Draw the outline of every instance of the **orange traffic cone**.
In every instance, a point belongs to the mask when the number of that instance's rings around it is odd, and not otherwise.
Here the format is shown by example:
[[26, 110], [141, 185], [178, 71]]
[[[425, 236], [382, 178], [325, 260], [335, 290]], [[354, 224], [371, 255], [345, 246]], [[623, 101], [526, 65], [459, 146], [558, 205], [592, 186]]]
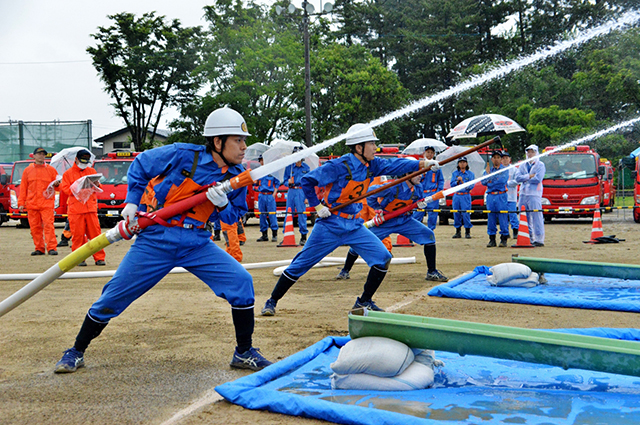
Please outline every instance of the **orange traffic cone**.
[[599, 243], [598, 238], [604, 237], [601, 219], [601, 215], [599, 209], [594, 212], [593, 224], [592, 225], [591, 239], [588, 241], [582, 241], [585, 243]]
[[516, 244], [511, 246], [513, 248], [534, 248], [530, 241], [529, 230], [528, 225], [527, 218], [524, 205], [522, 206], [519, 220], [519, 226], [517, 239]]
[[287, 215], [285, 223], [284, 239], [281, 243], [276, 246], [278, 247], [297, 247], [301, 246], [296, 243], [293, 224], [293, 220], [292, 211], [290, 206], [287, 211]]
[[404, 236], [400, 234], [398, 234], [396, 244], [393, 244], [393, 247], [413, 247], [414, 243], [410, 240]]

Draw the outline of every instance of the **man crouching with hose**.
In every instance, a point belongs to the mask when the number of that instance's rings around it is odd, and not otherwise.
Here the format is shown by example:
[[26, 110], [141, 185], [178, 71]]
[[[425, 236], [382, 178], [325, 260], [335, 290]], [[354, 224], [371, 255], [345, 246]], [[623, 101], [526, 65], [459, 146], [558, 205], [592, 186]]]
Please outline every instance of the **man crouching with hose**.
[[100, 335], [111, 319], [119, 315], [133, 302], [153, 287], [175, 267], [183, 267], [205, 282], [216, 294], [230, 302], [237, 344], [230, 366], [258, 371], [271, 364], [252, 344], [254, 325], [254, 293], [252, 277], [235, 259], [214, 244], [205, 228], [206, 222], [219, 219], [232, 225], [247, 209], [245, 187], [227, 193], [214, 186], [204, 189], [209, 185], [226, 180], [245, 171], [241, 165], [246, 148], [247, 126], [242, 116], [237, 111], [224, 107], [211, 112], [205, 124], [204, 135], [207, 141], [206, 146], [178, 143], [146, 151], [136, 157], [128, 172], [128, 192], [122, 216], [130, 222], [136, 220], [136, 213], [143, 215], [185, 199], [202, 190], [207, 190], [208, 202], [198, 205], [184, 214], [176, 216], [142, 230], [125, 256], [112, 279], [106, 284], [99, 299], [90, 308], [84, 320], [73, 347], [67, 350], [54, 369], [56, 373], [74, 372], [84, 365], [84, 352], [92, 340]]

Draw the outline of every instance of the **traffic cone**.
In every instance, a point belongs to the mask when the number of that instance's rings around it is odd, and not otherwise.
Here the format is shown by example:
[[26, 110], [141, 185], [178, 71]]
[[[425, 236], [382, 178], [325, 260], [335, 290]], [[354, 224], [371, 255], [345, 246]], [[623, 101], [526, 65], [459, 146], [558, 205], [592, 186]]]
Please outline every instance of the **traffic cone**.
[[534, 248], [530, 241], [529, 230], [528, 225], [527, 218], [524, 205], [522, 206], [519, 220], [519, 226], [517, 239], [516, 244], [511, 246], [513, 248]]
[[287, 211], [287, 215], [285, 223], [285, 228], [283, 241], [276, 247], [297, 247], [301, 246], [296, 243], [294, 231], [292, 210], [290, 206]]
[[585, 243], [600, 243], [600, 241], [596, 238], [600, 238], [604, 237], [601, 219], [601, 215], [599, 210], [595, 210], [594, 215], [592, 227], [591, 238], [589, 241], [582, 241]]
[[413, 247], [414, 243], [410, 240], [404, 236], [400, 234], [398, 234], [396, 244], [393, 244], [393, 247]]

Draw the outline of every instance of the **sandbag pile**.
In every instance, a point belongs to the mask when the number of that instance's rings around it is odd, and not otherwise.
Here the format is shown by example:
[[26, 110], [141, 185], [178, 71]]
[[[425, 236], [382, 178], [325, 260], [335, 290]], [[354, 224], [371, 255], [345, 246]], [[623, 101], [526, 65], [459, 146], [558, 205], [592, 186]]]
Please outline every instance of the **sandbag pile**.
[[362, 337], [350, 341], [342, 347], [336, 361], [330, 365], [333, 372], [331, 379], [332, 389], [386, 391], [402, 391], [423, 389], [432, 386], [434, 379], [434, 366], [443, 366], [442, 362], [435, 359], [433, 350], [412, 349], [402, 342], [382, 337]]
[[487, 275], [486, 279], [492, 286], [505, 287], [516, 287], [531, 288], [543, 282], [540, 275], [534, 272], [526, 265], [518, 263], [501, 263], [488, 269], [493, 274]]

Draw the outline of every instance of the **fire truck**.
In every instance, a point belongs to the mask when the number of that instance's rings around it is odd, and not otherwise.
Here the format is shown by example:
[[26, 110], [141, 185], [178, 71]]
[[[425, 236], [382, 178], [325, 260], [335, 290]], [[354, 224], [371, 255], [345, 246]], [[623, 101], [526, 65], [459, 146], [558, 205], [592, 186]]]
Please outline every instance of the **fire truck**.
[[[608, 160], [602, 161], [599, 155], [588, 146], [577, 146], [558, 151], [540, 158], [547, 168], [543, 182], [542, 208], [555, 211], [544, 212], [545, 220], [549, 221], [554, 217], [593, 217], [593, 211], [576, 211], [576, 209], [589, 209], [607, 206], [613, 206], [615, 202], [615, 191], [613, 183], [613, 168]], [[555, 147], [546, 147], [544, 152], [551, 151]]]
[[[10, 197], [10, 205], [9, 218], [21, 221], [18, 227], [25, 228], [29, 228], [28, 219], [26, 215], [26, 211], [20, 212], [18, 208], [18, 199], [20, 191], [20, 186], [23, 172], [30, 164], [34, 163], [34, 159], [17, 161], [13, 165], [11, 172], [11, 177], [8, 186]], [[57, 189], [55, 195], [55, 212], [54, 219], [57, 223], [66, 221], [66, 209], [67, 211], [66, 199]], [[45, 162], [49, 163], [55, 152], [49, 152], [46, 157]], [[33, 159], [33, 154], [28, 155]]]
[[9, 187], [12, 165], [13, 164], [0, 164], [0, 225], [5, 222], [9, 220], [8, 214], [10, 210], [10, 191]]
[[635, 158], [635, 170], [632, 174], [634, 179], [634, 204], [633, 215], [635, 223], [640, 223], [640, 163], [639, 158], [637, 155]]
[[93, 167], [97, 173], [104, 174], [100, 181], [102, 192], [96, 194], [98, 206], [98, 213], [101, 227], [106, 228], [110, 228], [116, 225], [121, 219], [120, 213], [124, 207], [127, 194], [127, 172], [132, 162], [140, 152], [118, 151], [108, 153], [101, 158], [95, 161]]

